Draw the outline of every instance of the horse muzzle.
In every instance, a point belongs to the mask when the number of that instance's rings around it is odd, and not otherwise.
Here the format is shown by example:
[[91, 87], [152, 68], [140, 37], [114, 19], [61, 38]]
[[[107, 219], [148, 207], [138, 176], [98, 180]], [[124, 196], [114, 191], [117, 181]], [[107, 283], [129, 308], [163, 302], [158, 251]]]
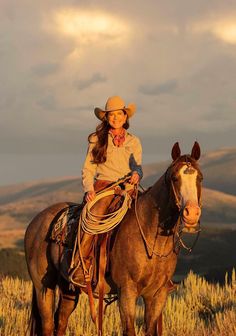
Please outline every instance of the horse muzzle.
[[198, 204], [191, 202], [188, 201], [185, 205], [182, 211], [181, 215], [181, 219], [184, 226], [183, 229], [184, 232], [195, 233], [199, 231], [199, 221], [201, 214], [201, 209]]

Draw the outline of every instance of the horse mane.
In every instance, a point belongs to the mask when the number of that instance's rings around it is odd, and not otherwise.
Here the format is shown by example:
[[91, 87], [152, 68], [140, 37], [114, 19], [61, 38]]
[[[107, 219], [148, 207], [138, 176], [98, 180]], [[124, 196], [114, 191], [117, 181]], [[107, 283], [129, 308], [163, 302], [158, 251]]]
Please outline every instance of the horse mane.
[[148, 188], [142, 191], [140, 191], [140, 196], [142, 195], [146, 195], [144, 194], [148, 193], [148, 191], [153, 187], [149, 186]]

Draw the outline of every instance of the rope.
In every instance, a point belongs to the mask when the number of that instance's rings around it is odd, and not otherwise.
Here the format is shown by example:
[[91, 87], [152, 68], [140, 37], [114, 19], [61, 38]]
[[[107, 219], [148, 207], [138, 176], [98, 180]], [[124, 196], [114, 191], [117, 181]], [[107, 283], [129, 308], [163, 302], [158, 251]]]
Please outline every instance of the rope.
[[91, 201], [86, 203], [82, 211], [79, 222], [79, 227], [81, 227], [83, 231], [91, 235], [100, 234], [105, 233], [115, 228], [122, 220], [131, 204], [132, 200], [130, 196], [126, 191], [122, 191], [123, 200], [123, 204], [119, 209], [107, 214], [99, 215], [92, 212], [91, 209], [99, 200], [107, 196], [114, 195], [117, 193], [114, 189], [102, 191], [96, 194], [95, 199]]

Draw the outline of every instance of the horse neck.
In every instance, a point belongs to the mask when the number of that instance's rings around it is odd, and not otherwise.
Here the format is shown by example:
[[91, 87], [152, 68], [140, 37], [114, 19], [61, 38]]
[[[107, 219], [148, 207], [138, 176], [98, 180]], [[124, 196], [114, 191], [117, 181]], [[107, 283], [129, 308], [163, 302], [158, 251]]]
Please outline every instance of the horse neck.
[[149, 192], [152, 199], [152, 201], [159, 212], [160, 211], [165, 212], [170, 210], [170, 198], [169, 191], [166, 185], [165, 179], [165, 175], [162, 175], [159, 179], [151, 188]]
[[165, 175], [163, 175], [150, 189], [147, 193], [146, 198], [146, 208], [149, 208], [150, 216], [155, 219], [149, 222], [151, 223], [146, 225], [150, 226], [148, 227], [158, 225], [167, 227], [174, 227], [177, 222], [178, 216], [172, 205], [171, 200], [169, 188], [167, 186], [165, 180]]
[[145, 241], [147, 241], [149, 246], [147, 249], [151, 255], [154, 250], [160, 255], [166, 255], [168, 252], [173, 250], [173, 240], [172, 236], [174, 233], [174, 229], [178, 222], [176, 215], [171, 205], [170, 197], [170, 193], [165, 181], [165, 176], [163, 176], [139, 199], [139, 213], [140, 225], [142, 228], [143, 235], [145, 236]]

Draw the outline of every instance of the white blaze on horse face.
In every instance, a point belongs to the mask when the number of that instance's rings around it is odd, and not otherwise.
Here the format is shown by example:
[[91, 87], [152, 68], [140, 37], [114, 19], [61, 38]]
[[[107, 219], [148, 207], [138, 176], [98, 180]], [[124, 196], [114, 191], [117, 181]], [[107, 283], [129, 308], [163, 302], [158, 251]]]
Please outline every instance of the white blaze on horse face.
[[198, 174], [197, 170], [192, 167], [193, 166], [184, 165], [180, 170], [179, 172], [181, 180], [180, 189], [181, 205], [184, 207], [188, 201], [189, 202], [194, 204], [198, 204], [198, 199], [197, 182], [196, 184], [197, 178], [197, 174]]

